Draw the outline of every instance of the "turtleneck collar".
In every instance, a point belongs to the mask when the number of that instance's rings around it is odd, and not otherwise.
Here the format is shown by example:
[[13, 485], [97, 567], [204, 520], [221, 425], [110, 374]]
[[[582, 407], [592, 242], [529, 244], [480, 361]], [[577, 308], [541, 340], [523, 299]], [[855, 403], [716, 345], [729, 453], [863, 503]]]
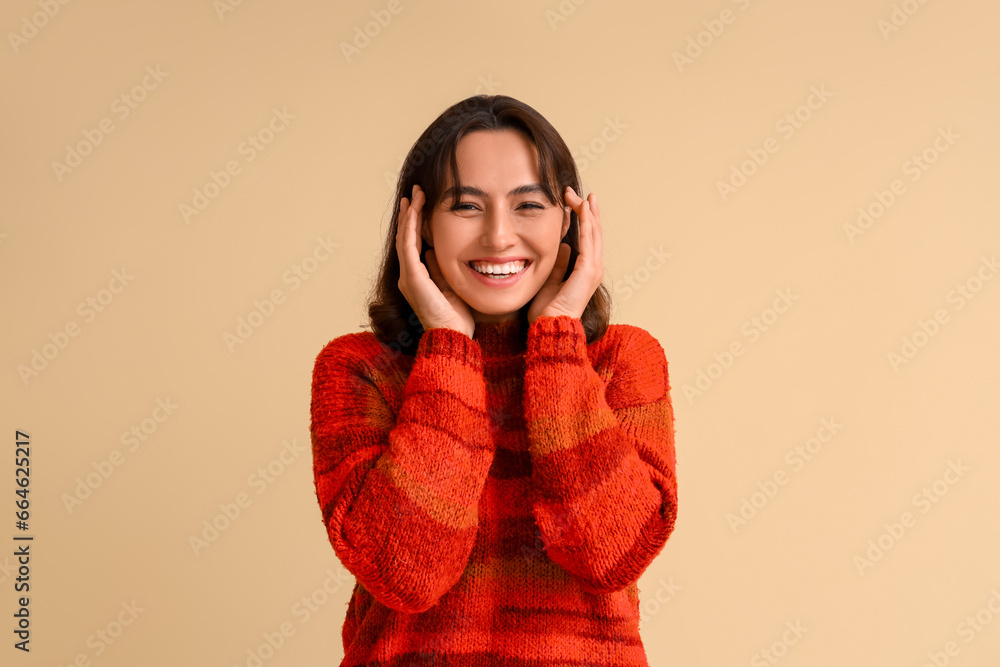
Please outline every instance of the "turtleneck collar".
[[510, 355], [523, 353], [526, 349], [526, 343], [528, 324], [524, 314], [520, 312], [516, 318], [497, 322], [477, 322], [475, 328], [473, 339], [477, 341], [486, 356]]

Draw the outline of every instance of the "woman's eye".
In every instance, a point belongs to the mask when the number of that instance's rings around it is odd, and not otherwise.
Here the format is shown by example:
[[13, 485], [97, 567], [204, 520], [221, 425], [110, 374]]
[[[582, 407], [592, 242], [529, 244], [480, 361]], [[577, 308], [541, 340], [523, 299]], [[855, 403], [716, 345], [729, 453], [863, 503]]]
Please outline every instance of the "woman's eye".
[[[468, 211], [476, 209], [476, 205], [468, 202], [459, 202], [450, 207], [450, 211]], [[535, 202], [526, 202], [521, 204], [518, 208], [522, 209], [543, 210], [545, 207]]]

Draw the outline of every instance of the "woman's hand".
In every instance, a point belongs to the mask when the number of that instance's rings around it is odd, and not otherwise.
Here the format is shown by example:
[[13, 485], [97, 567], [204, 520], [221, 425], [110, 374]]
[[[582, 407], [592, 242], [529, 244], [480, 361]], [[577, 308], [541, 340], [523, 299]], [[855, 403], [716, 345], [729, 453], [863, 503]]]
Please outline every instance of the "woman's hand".
[[595, 194], [591, 193], [586, 201], [579, 197], [571, 187], [567, 186], [565, 194], [567, 202], [578, 215], [580, 222], [580, 233], [579, 252], [572, 272], [566, 282], [561, 281], [568, 267], [571, 247], [563, 241], [560, 245], [556, 261], [548, 278], [533, 299], [527, 315], [529, 324], [540, 316], [553, 316], [566, 315], [580, 319], [591, 298], [603, 280], [602, 249], [602, 232], [600, 222], [600, 214]]
[[431, 248], [425, 253], [426, 266], [420, 260], [422, 213], [425, 196], [419, 185], [413, 184], [412, 204], [406, 197], [402, 197], [396, 240], [396, 247], [400, 265], [399, 289], [414, 311], [425, 330], [433, 328], [449, 328], [466, 333], [471, 339], [475, 330], [475, 322], [470, 308], [450, 287], [441, 272]]

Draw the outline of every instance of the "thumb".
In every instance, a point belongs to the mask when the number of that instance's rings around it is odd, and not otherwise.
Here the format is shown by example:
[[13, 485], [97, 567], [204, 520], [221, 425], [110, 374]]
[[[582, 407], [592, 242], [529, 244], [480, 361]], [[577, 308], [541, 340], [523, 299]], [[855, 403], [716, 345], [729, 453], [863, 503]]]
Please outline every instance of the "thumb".
[[441, 272], [433, 249], [428, 249], [425, 254], [425, 261], [429, 275], [437, 287], [443, 292], [445, 289], [442, 285], [446, 283]]
[[560, 244], [556, 260], [552, 270], [546, 282], [550, 284], [561, 284], [564, 276], [568, 267], [571, 250], [569, 244], [564, 242]]

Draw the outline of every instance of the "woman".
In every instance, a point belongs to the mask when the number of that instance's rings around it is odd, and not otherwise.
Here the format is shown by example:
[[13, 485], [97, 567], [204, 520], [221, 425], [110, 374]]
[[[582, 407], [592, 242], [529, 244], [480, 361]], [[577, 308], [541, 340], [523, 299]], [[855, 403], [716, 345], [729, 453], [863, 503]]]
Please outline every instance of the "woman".
[[381, 273], [367, 307], [373, 330], [346, 334], [329, 342], [317, 357], [313, 375], [311, 417], [315, 486], [324, 524], [335, 553], [357, 580], [342, 631], [346, 665], [648, 665], [639, 632], [638, 579], [673, 532], [677, 508], [673, 418], [667, 362], [659, 342], [640, 327], [608, 324], [610, 301], [602, 282], [600, 211], [594, 194], [579, 198], [579, 178], [571, 153], [553, 127], [532, 108], [510, 97], [478, 95], [453, 105], [431, 124], [410, 150], [401, 170]]

